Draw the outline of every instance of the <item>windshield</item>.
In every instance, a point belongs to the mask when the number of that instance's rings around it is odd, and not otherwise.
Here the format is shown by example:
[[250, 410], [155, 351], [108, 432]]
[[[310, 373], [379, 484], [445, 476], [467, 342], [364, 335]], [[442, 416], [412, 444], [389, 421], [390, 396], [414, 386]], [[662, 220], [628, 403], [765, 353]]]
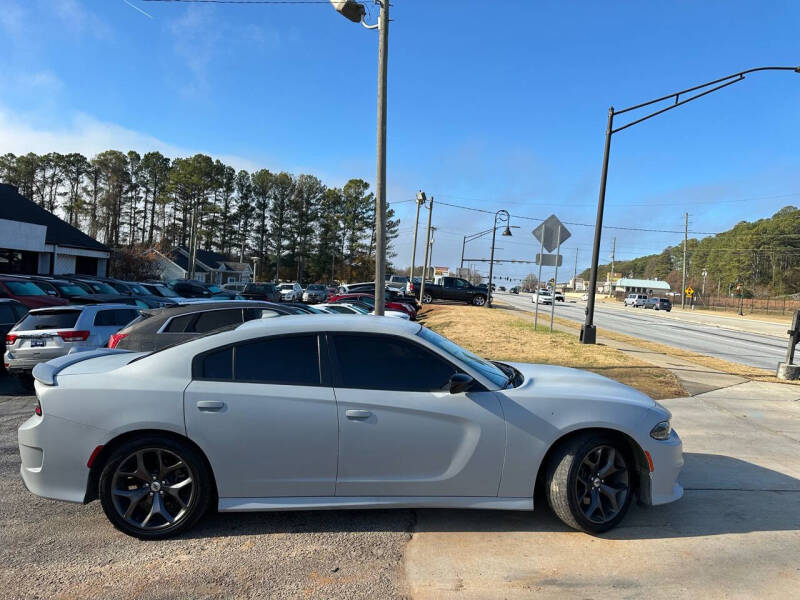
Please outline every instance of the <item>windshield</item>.
[[281, 291], [288, 290], [292, 290], [294, 289], [294, 285], [292, 284], [282, 284], [278, 287]]
[[138, 295], [151, 295], [148, 291], [141, 286], [137, 284], [128, 283], [129, 288], [134, 292], [132, 293], [134, 293]]
[[5, 281], [4, 283], [13, 294], [19, 296], [33, 296], [46, 295], [46, 292], [32, 282]]
[[173, 298], [182, 298], [179, 294], [172, 289], [165, 285], [159, 284], [153, 286], [160, 295], [164, 297]]
[[64, 294], [74, 296], [85, 296], [89, 295], [87, 291], [82, 287], [76, 284], [61, 284], [55, 283], [56, 287]]
[[113, 287], [107, 284], [102, 282], [93, 281], [91, 282], [86, 282], [92, 289], [96, 293], [119, 295], [119, 292]]
[[418, 335], [427, 341], [433, 344], [451, 356], [463, 362], [478, 371], [488, 379], [500, 387], [504, 387], [509, 379], [499, 368], [492, 363], [462, 348], [453, 342], [429, 329], [422, 327]]
[[357, 305], [351, 304], [347, 307], [361, 314], [369, 314], [369, 311]]
[[310, 284], [307, 289], [309, 290], [320, 291], [324, 291], [326, 288], [324, 286], [317, 284]]
[[207, 289], [213, 293], [213, 294], [217, 294], [225, 291], [218, 286], [214, 285], [209, 285]]

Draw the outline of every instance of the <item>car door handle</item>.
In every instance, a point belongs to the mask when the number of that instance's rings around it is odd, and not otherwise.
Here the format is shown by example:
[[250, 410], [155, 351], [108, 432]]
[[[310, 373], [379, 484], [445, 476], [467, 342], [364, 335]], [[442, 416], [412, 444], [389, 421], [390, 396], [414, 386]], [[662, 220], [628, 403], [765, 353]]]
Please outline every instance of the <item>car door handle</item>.
[[196, 403], [197, 408], [202, 411], [218, 411], [224, 408], [225, 404], [223, 401], [201, 400]]
[[345, 411], [345, 416], [349, 419], [367, 419], [372, 416], [372, 412], [365, 410], [359, 410], [351, 409]]

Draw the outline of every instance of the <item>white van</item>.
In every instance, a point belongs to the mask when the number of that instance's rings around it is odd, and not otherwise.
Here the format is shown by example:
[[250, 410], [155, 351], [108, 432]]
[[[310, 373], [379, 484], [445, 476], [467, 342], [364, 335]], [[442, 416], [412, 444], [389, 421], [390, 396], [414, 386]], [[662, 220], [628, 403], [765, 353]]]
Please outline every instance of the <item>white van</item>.
[[627, 296], [624, 301], [624, 306], [626, 307], [630, 306], [637, 307], [644, 307], [648, 298], [647, 294], [640, 294], [632, 293]]

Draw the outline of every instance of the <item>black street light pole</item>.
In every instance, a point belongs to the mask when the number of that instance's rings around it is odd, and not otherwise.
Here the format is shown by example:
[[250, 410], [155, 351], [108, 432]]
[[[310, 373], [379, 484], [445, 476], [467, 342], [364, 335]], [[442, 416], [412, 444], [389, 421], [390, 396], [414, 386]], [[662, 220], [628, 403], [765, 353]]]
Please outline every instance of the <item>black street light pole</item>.
[[[580, 341], [585, 344], [594, 344], [596, 340], [596, 328], [593, 321], [601, 236], [611, 140], [612, 135], [677, 107], [743, 80], [746, 74], [762, 71], [793, 71], [800, 74], [800, 67], [773, 67], [753, 68], [711, 81], [620, 110], [615, 110], [613, 106], [609, 108], [600, 188], [599, 193], [587, 305], [585, 321], [581, 328]], [[614, 117], [674, 98], [674, 103], [664, 108], [655, 111], [620, 127], [614, 128]], [[693, 92], [698, 92], [684, 99], [680, 99], [681, 96]]]
[[492, 241], [490, 261], [489, 272], [487, 298], [486, 307], [491, 307], [492, 295], [493, 266], [494, 260], [495, 243], [498, 218], [502, 216], [501, 223], [506, 223], [506, 228], [502, 235], [510, 237], [512, 234], [509, 227], [510, 221], [510, 214], [505, 209], [500, 209], [495, 213], [494, 226], [492, 230]]

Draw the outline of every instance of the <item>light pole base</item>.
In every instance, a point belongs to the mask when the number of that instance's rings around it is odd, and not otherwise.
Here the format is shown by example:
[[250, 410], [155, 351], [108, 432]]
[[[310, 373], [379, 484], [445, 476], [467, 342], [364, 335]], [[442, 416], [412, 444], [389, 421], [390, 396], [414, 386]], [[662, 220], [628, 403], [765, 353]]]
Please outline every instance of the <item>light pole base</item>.
[[596, 329], [595, 325], [587, 326], [585, 324], [581, 326], [580, 335], [579, 339], [581, 343], [586, 344], [596, 344]]
[[778, 364], [776, 375], [778, 379], [787, 380], [795, 380], [800, 379], [800, 365], [789, 364], [782, 362]]

